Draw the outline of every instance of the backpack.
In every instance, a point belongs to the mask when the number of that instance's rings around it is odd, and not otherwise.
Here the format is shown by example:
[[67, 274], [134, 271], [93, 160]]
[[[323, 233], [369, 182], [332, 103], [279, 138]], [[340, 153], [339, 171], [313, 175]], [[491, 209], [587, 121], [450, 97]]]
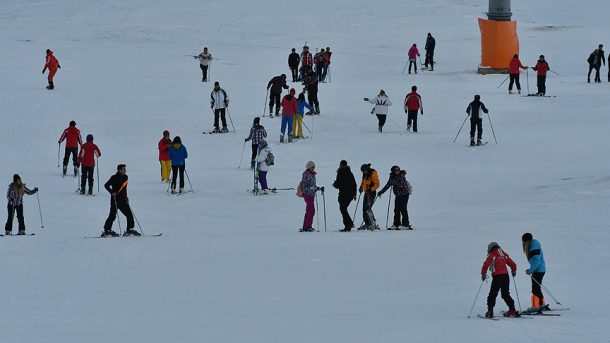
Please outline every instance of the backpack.
[[595, 52], [594, 52], [592, 53], [591, 53], [588, 59], [587, 58], [587, 62], [590, 64], [593, 64], [595, 59]]
[[297, 197], [303, 198], [303, 192], [302, 185], [302, 181], [300, 181], [296, 189], [296, 193]]
[[272, 152], [270, 151], [266, 154], [265, 163], [269, 166], [275, 165], [274, 164], [274, 156]]

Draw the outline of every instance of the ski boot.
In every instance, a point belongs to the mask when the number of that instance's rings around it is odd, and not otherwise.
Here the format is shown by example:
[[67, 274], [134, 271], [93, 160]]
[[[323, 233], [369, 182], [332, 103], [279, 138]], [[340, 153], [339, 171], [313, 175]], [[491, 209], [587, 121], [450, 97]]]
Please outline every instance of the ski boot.
[[320, 113], [320, 108], [318, 103], [315, 107], [315, 109], [314, 114], [319, 115]]
[[255, 160], [252, 160], [251, 162], [250, 169], [253, 170], [255, 169]]
[[284, 135], [280, 135], [280, 143], [284, 143]]
[[170, 192], [171, 194], [175, 194], [176, 192], [174, 187], [172, 187]]
[[89, 187], [88, 191], [88, 195], [92, 195], [93, 193], [93, 188], [91, 187]]
[[509, 90], [508, 92], [509, 94], [513, 94], [512, 90]]
[[17, 234], [18, 235], [25, 235], [25, 230], [19, 230]]
[[412, 230], [412, 226], [411, 225], [407, 225], [405, 226], [400, 226], [399, 225], [398, 230]]
[[481, 140], [479, 137], [477, 140], [477, 146], [481, 146], [482, 144]]
[[181, 189], [180, 187], [179, 191], [179, 195], [180, 194], [184, 192], [182, 187]]
[[475, 146], [475, 142], [473, 137], [471, 137], [470, 142], [470, 146]]
[[5, 236], [11, 236], [12, 235], [12, 231], [10, 230], [5, 230]]
[[269, 110], [269, 117], [273, 118], [273, 107], [270, 107]]
[[493, 315], [493, 310], [488, 310], [485, 314], [485, 318], [491, 318], [495, 317]]
[[387, 228], [387, 230], [400, 230], [400, 228], [398, 226], [394, 225], [390, 226], [392, 227]]
[[379, 126], [378, 128], [378, 132], [381, 133], [382, 133], [382, 126]]
[[518, 94], [521, 94], [521, 90], [519, 88], [518, 90]]
[[111, 229], [106, 229], [102, 232], [101, 237], [117, 237], [120, 235]]
[[290, 144], [293, 140], [293, 137], [290, 133], [288, 136], [288, 141]]
[[222, 133], [226, 133], [229, 132], [228, 128], [227, 127], [223, 127], [221, 131]]
[[82, 187], [81, 186], [80, 195], [85, 195], [85, 189]]
[[508, 309], [510, 310], [504, 313], [504, 317], [518, 317], [520, 316], [518, 312], [514, 309]]
[[217, 127], [215, 127], [212, 132], [213, 133], [220, 133], [221, 132], [219, 128]]
[[76, 177], [78, 174], [78, 166], [74, 166], [74, 176]]
[[409, 123], [407, 126], [407, 131], [410, 132], [411, 130], [411, 126]]
[[67, 166], [64, 165], [63, 168], [63, 176], [66, 176], [67, 172]]
[[124, 234], [124, 236], [141, 236], [141, 234], [132, 228], [133, 229], [127, 229]]
[[262, 191], [262, 195], [267, 195], [268, 193], [268, 189], [263, 189]]

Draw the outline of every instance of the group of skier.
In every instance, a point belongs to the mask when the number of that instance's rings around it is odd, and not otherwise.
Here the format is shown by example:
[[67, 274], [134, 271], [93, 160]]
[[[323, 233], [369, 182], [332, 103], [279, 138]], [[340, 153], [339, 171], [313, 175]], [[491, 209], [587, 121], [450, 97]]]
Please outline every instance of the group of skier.
[[94, 138], [92, 134], [86, 135], [86, 142], [83, 144], [81, 135], [75, 121], [70, 121], [69, 125], [62, 133], [58, 141], [59, 146], [64, 141], [66, 142], [63, 163], [62, 175], [66, 177], [69, 160], [71, 155], [74, 172], [74, 177], [77, 177], [79, 173], [79, 167], [82, 166], [81, 184], [79, 188], [80, 194], [84, 195], [86, 191], [86, 186], [88, 181], [88, 195], [92, 195], [94, 183], [94, 172], [97, 159], [101, 156], [101, 152], [98, 146], [93, 142]]

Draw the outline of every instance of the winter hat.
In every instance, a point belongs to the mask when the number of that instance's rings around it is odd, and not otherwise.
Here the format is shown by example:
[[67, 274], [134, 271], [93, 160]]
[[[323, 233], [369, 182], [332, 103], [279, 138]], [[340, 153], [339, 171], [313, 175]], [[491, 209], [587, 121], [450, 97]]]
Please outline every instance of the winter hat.
[[417, 91], [417, 86], [412, 86], [411, 90], [413, 91]]
[[255, 117], [253, 121], [253, 124], [256, 125], [260, 124], [260, 117]]
[[309, 169], [307, 170], [314, 168], [315, 168], [315, 163], [312, 161], [308, 161], [306, 165], [306, 169]]
[[384, 90], [383, 89], [379, 91], [381, 92], [378, 94], [382, 95], [385, 95], [386, 94]]
[[544, 55], [540, 55], [539, 59], [544, 59], [545, 58]]
[[286, 75], [285, 74], [281, 74], [281, 78], [286, 79]]
[[46, 49], [46, 54], [49, 54], [53, 52], [49, 49]]
[[296, 90], [293, 88], [291, 88], [290, 91], [290, 95], [294, 96], [296, 94]]
[[499, 247], [499, 246], [497, 242], [492, 242], [488, 244], [487, 251], [488, 253], [492, 251], [491, 250], [497, 247]]
[[170, 134], [171, 133], [167, 130], [164, 130], [163, 133], [163, 137], [168, 137]]
[[94, 140], [94, 136], [92, 134], [88, 134], [86, 137], [86, 140], [87, 142], [92, 141]]
[[176, 144], [182, 144], [181, 139], [179, 136], [176, 136], [173, 140], [173, 142], [171, 143]]
[[395, 165], [391, 167], [391, 173], [394, 173], [396, 171], [400, 171], [400, 167], [396, 165]]
[[370, 163], [368, 164], [362, 164], [360, 170], [361, 168], [362, 173], [363, 172], [370, 170], [371, 163], [370, 165]]
[[347, 167], [348, 165], [347, 161], [345, 160], [341, 160], [340, 163], [340, 167]]
[[522, 240], [523, 242], [532, 241], [533, 237], [531, 233], [526, 233], [522, 235]]
[[475, 95], [474, 98], [476, 100], [480, 100], [480, 95]]
[[69, 125], [72, 126], [76, 126], [76, 122], [73, 120], [71, 121], [70, 121]]
[[14, 174], [13, 177], [13, 182], [18, 182], [16, 181], [20, 180], [20, 178], [19, 174]]

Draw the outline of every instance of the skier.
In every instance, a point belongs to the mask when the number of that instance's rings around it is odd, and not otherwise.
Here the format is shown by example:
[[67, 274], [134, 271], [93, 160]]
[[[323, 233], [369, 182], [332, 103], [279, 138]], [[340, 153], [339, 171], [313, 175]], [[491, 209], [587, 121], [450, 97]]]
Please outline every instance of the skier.
[[503, 315], [507, 317], [515, 317], [519, 316], [514, 306], [514, 301], [510, 295], [510, 281], [506, 264], [510, 266], [513, 278], [516, 274], [517, 266], [507, 253], [495, 242], [491, 242], [488, 246], [487, 251], [488, 255], [482, 267], [481, 272], [482, 281], [487, 278], [487, 270], [490, 269], [492, 276], [492, 281], [490, 291], [487, 300], [488, 311], [484, 314], [486, 318], [493, 318], [493, 309], [495, 305], [497, 295], [500, 290], [501, 296], [510, 309]]
[[71, 154], [74, 168], [74, 176], [76, 177], [78, 170], [79, 165], [77, 159], [78, 152], [78, 148], [82, 145], [82, 138], [80, 134], [80, 130], [76, 127], [76, 123], [72, 120], [69, 124], [69, 127], [65, 129], [59, 139], [58, 144], [61, 144], [65, 139], [66, 141], [65, 152], [63, 162], [63, 175], [66, 176], [68, 161]]
[[273, 155], [270, 148], [264, 138], [259, 145], [259, 150], [255, 160], [258, 164], [257, 163], [258, 179], [262, 190], [262, 194], [264, 195], [268, 194], [267, 174], [273, 162], [272, 163], [269, 157]]
[[104, 230], [101, 235], [101, 237], [106, 237], [110, 236], [114, 237], [119, 236], [112, 228], [113, 223], [117, 215], [117, 209], [121, 211], [125, 216], [127, 220], [127, 227], [124, 236], [140, 236], [141, 234], [134, 229], [135, 224], [133, 214], [131, 210], [127, 193], [128, 177], [126, 174], [126, 164], [119, 164], [117, 167], [117, 173], [110, 177], [108, 181], [104, 184], [104, 188], [111, 194], [110, 205], [110, 211], [104, 225]]
[[[388, 230], [411, 230], [412, 228], [409, 221], [409, 217], [407, 208], [409, 197], [412, 192], [412, 188], [410, 184], [406, 179], [406, 171], [402, 170], [396, 165], [391, 168], [390, 176], [387, 183], [378, 194], [378, 199], [391, 186], [395, 197], [395, 202], [393, 224]], [[402, 215], [402, 221], [400, 220]]]
[[291, 71], [292, 78], [292, 82], [297, 82], [298, 80], [298, 68], [300, 60], [300, 57], [295, 48], [292, 48], [292, 52], [289, 55], [288, 60], [288, 64]]
[[322, 82], [326, 82], [326, 78], [329, 66], [331, 62], [331, 60], [332, 52], [331, 52], [329, 47], [327, 47], [325, 52], [324, 53], [322, 76], [321, 80]]
[[540, 55], [539, 59], [535, 67], [532, 67], [533, 70], [537, 71], [537, 84], [538, 92], [534, 95], [540, 96], [544, 96], [546, 92], [546, 76], [548, 71], [550, 71], [550, 67], [546, 61], [544, 55]]
[[173, 140], [172, 145], [169, 149], [168, 154], [171, 160], [172, 175], [171, 188], [171, 193], [175, 195], [177, 177], [179, 172], [180, 179], [179, 188], [179, 193], [183, 193], [184, 183], [185, 160], [188, 158], [188, 153], [186, 147], [182, 144], [180, 136], [175, 136]]
[[532, 278], [531, 282], [532, 286], [532, 308], [527, 310], [529, 312], [538, 312], [545, 308], [544, 296], [541, 289], [542, 280], [546, 271], [546, 267], [543, 253], [540, 242], [534, 239], [531, 233], [526, 233], [522, 235], [522, 240], [523, 250], [530, 265], [530, 268], [526, 270], [526, 274]]
[[411, 67], [414, 66], [414, 71], [416, 75], [417, 73], [417, 67], [416, 58], [420, 56], [420, 54], [415, 43], [411, 47], [408, 52], [409, 66], [408, 71], [410, 75], [411, 73]]
[[289, 88], [286, 83], [286, 74], [282, 74], [274, 77], [268, 82], [267, 89], [270, 95], [269, 108], [269, 116], [273, 118], [273, 106], [275, 103], [275, 115], [279, 117], [280, 105], [280, 101], [281, 97], [282, 89], [287, 89]]
[[[214, 133], [224, 133], [228, 132], [226, 118], [226, 109], [229, 103], [229, 98], [225, 90], [220, 87], [219, 82], [215, 81], [213, 90], [211, 93], [211, 98], [210, 103], [212, 108], [214, 112]], [[223, 128], [221, 132], [219, 126], [219, 116], [222, 121]]]
[[303, 83], [307, 91], [308, 97], [308, 103], [315, 108], [313, 114], [320, 114], [320, 111], [318, 97], [318, 88], [319, 80], [317, 74], [310, 68], [309, 68]]
[[473, 100], [467, 107], [466, 111], [470, 116], [471, 129], [470, 130], [470, 146], [474, 146], [475, 144], [474, 138], [476, 129], [477, 133], [477, 140], [476, 145], [481, 147], [482, 143], [482, 134], [483, 130], [482, 123], [482, 118], [480, 114], [480, 110], [487, 114], [488, 110], [485, 106], [480, 100], [480, 95], [475, 95]]
[[246, 142], [252, 140], [251, 152], [252, 150], [250, 168], [253, 170], [255, 167], [256, 159], [258, 152], [259, 144], [264, 141], [267, 136], [267, 133], [265, 129], [260, 123], [260, 117], [255, 117], [253, 121], [253, 125], [250, 131], [249, 135], [244, 141]]
[[425, 61], [424, 65], [425, 65], [426, 70], [430, 64], [429, 70], [432, 71], [434, 70], [434, 61], [433, 56], [434, 58], [434, 52], [436, 43], [434, 37], [430, 34], [432, 33], [428, 33], [427, 36], [425, 47], [426, 53], [425, 57]]
[[384, 90], [380, 90], [379, 95], [373, 99], [365, 98], [363, 100], [375, 105], [375, 106], [371, 112], [377, 116], [378, 120], [378, 130], [381, 134], [384, 125], [386, 121], [386, 117], [388, 113], [388, 106], [391, 106], [392, 104], [391, 100], [388, 98]]
[[324, 61], [325, 49], [322, 48], [320, 52], [318, 52], [314, 55], [314, 59], [315, 71], [319, 81], [322, 82], [323, 80], [322, 75], [323, 71]]
[[315, 163], [312, 161], [307, 161], [306, 168], [302, 175], [302, 179], [298, 187], [301, 192], [305, 202], [306, 202], [306, 211], [304, 217], [303, 226], [301, 231], [306, 232], [312, 232], [316, 230], [312, 226], [313, 220], [315, 213], [315, 208], [314, 203], [317, 190], [318, 191], [324, 192], [324, 187], [318, 187], [316, 184], [316, 180]]
[[202, 82], [207, 82], [208, 80], [208, 71], [209, 65], [213, 59], [212, 55], [208, 52], [208, 48], [204, 46], [203, 52], [197, 56], [194, 56], [195, 59], [199, 59], [200, 67], [200, 68], [202, 72]]
[[8, 206], [7, 204], [8, 214], [7, 221], [5, 225], [5, 235], [9, 236], [12, 232], [12, 225], [15, 211], [17, 213], [18, 225], [19, 228], [18, 235], [25, 235], [25, 225], [23, 213], [23, 198], [24, 194], [33, 195], [39, 190], [36, 186], [32, 191], [24, 184], [18, 174], [13, 174], [13, 182], [8, 187], [7, 194]]
[[48, 77], [48, 84], [47, 89], [52, 90], [54, 89], [54, 77], [58, 69], [62, 69], [58, 61], [51, 50], [47, 48], [46, 53], [45, 64], [41, 74], [44, 74], [48, 68], [48, 72], [49, 70]]
[[372, 207], [376, 199], [376, 191], [380, 184], [378, 174], [376, 170], [371, 168], [371, 163], [361, 165], [361, 171], [363, 174], [361, 183], [359, 189], [360, 193], [364, 192], [365, 193], [363, 201], [363, 219], [364, 223], [359, 227], [359, 230], [372, 230], [379, 229], [373, 212]]
[[588, 79], [588, 83], [590, 83], [590, 74], [594, 68], [596, 72], [594, 82], [601, 82], [600, 73], [600, 69], [603, 62], [604, 67], [606, 63], [605, 58], [605, 54], [603, 50], [603, 45], [599, 44], [598, 48], [592, 52], [587, 60], [589, 64]]
[[518, 54], [515, 54], [509, 64], [509, 79], [510, 77], [508, 92], [512, 94], [513, 85], [515, 82], [519, 95], [521, 92], [520, 79], [520, 69], [527, 69], [528, 67], [522, 65], [519, 59]]
[[169, 150], [172, 144], [172, 141], [170, 137], [170, 132], [167, 130], [163, 131], [163, 136], [158, 143], [159, 157], [161, 168], [161, 172], [162, 182], [170, 182], [171, 160], [169, 156]]
[[95, 168], [96, 162], [96, 158], [100, 157], [101, 153], [97, 145], [92, 142], [94, 138], [92, 134], [88, 134], [86, 137], [86, 143], [82, 144], [78, 159], [78, 163], [82, 165], [82, 170], [81, 183], [80, 194], [83, 195], [85, 194], [85, 188], [87, 179], [89, 182], [88, 194], [91, 195], [93, 191], [94, 177], [93, 173]]
[[297, 112], [298, 108], [298, 104], [295, 95], [296, 91], [293, 87], [288, 94], [282, 100], [282, 117], [281, 128], [280, 143], [284, 143], [284, 135], [287, 129], [288, 133], [288, 142], [292, 142], [293, 128], [293, 123], [294, 117]]
[[305, 107], [311, 111], [315, 110], [305, 101], [305, 96], [303, 92], [299, 94], [297, 101], [297, 113], [296, 113], [293, 121], [292, 128], [293, 136], [300, 139], [304, 138], [302, 130], [303, 123], [302, 123]]
[[333, 183], [333, 187], [339, 190], [338, 201], [344, 227], [340, 232], [349, 232], [355, 226], [352, 219], [348, 212], [348, 207], [351, 202], [356, 200], [356, 196], [357, 184], [355, 178], [346, 160], [342, 160], [337, 171], [337, 175], [335, 180]]
[[423, 106], [422, 102], [421, 97], [417, 92], [417, 87], [412, 85], [411, 92], [405, 97], [404, 106], [404, 110], [407, 115], [407, 131], [410, 131], [413, 127], [413, 132], [417, 133], [417, 113], [419, 109], [423, 116]]
[[301, 54], [300, 61], [301, 59], [300, 75], [299, 80], [303, 80], [309, 68], [312, 67], [313, 60], [312, 55], [309, 51], [309, 47], [308, 46], [304, 46]]

